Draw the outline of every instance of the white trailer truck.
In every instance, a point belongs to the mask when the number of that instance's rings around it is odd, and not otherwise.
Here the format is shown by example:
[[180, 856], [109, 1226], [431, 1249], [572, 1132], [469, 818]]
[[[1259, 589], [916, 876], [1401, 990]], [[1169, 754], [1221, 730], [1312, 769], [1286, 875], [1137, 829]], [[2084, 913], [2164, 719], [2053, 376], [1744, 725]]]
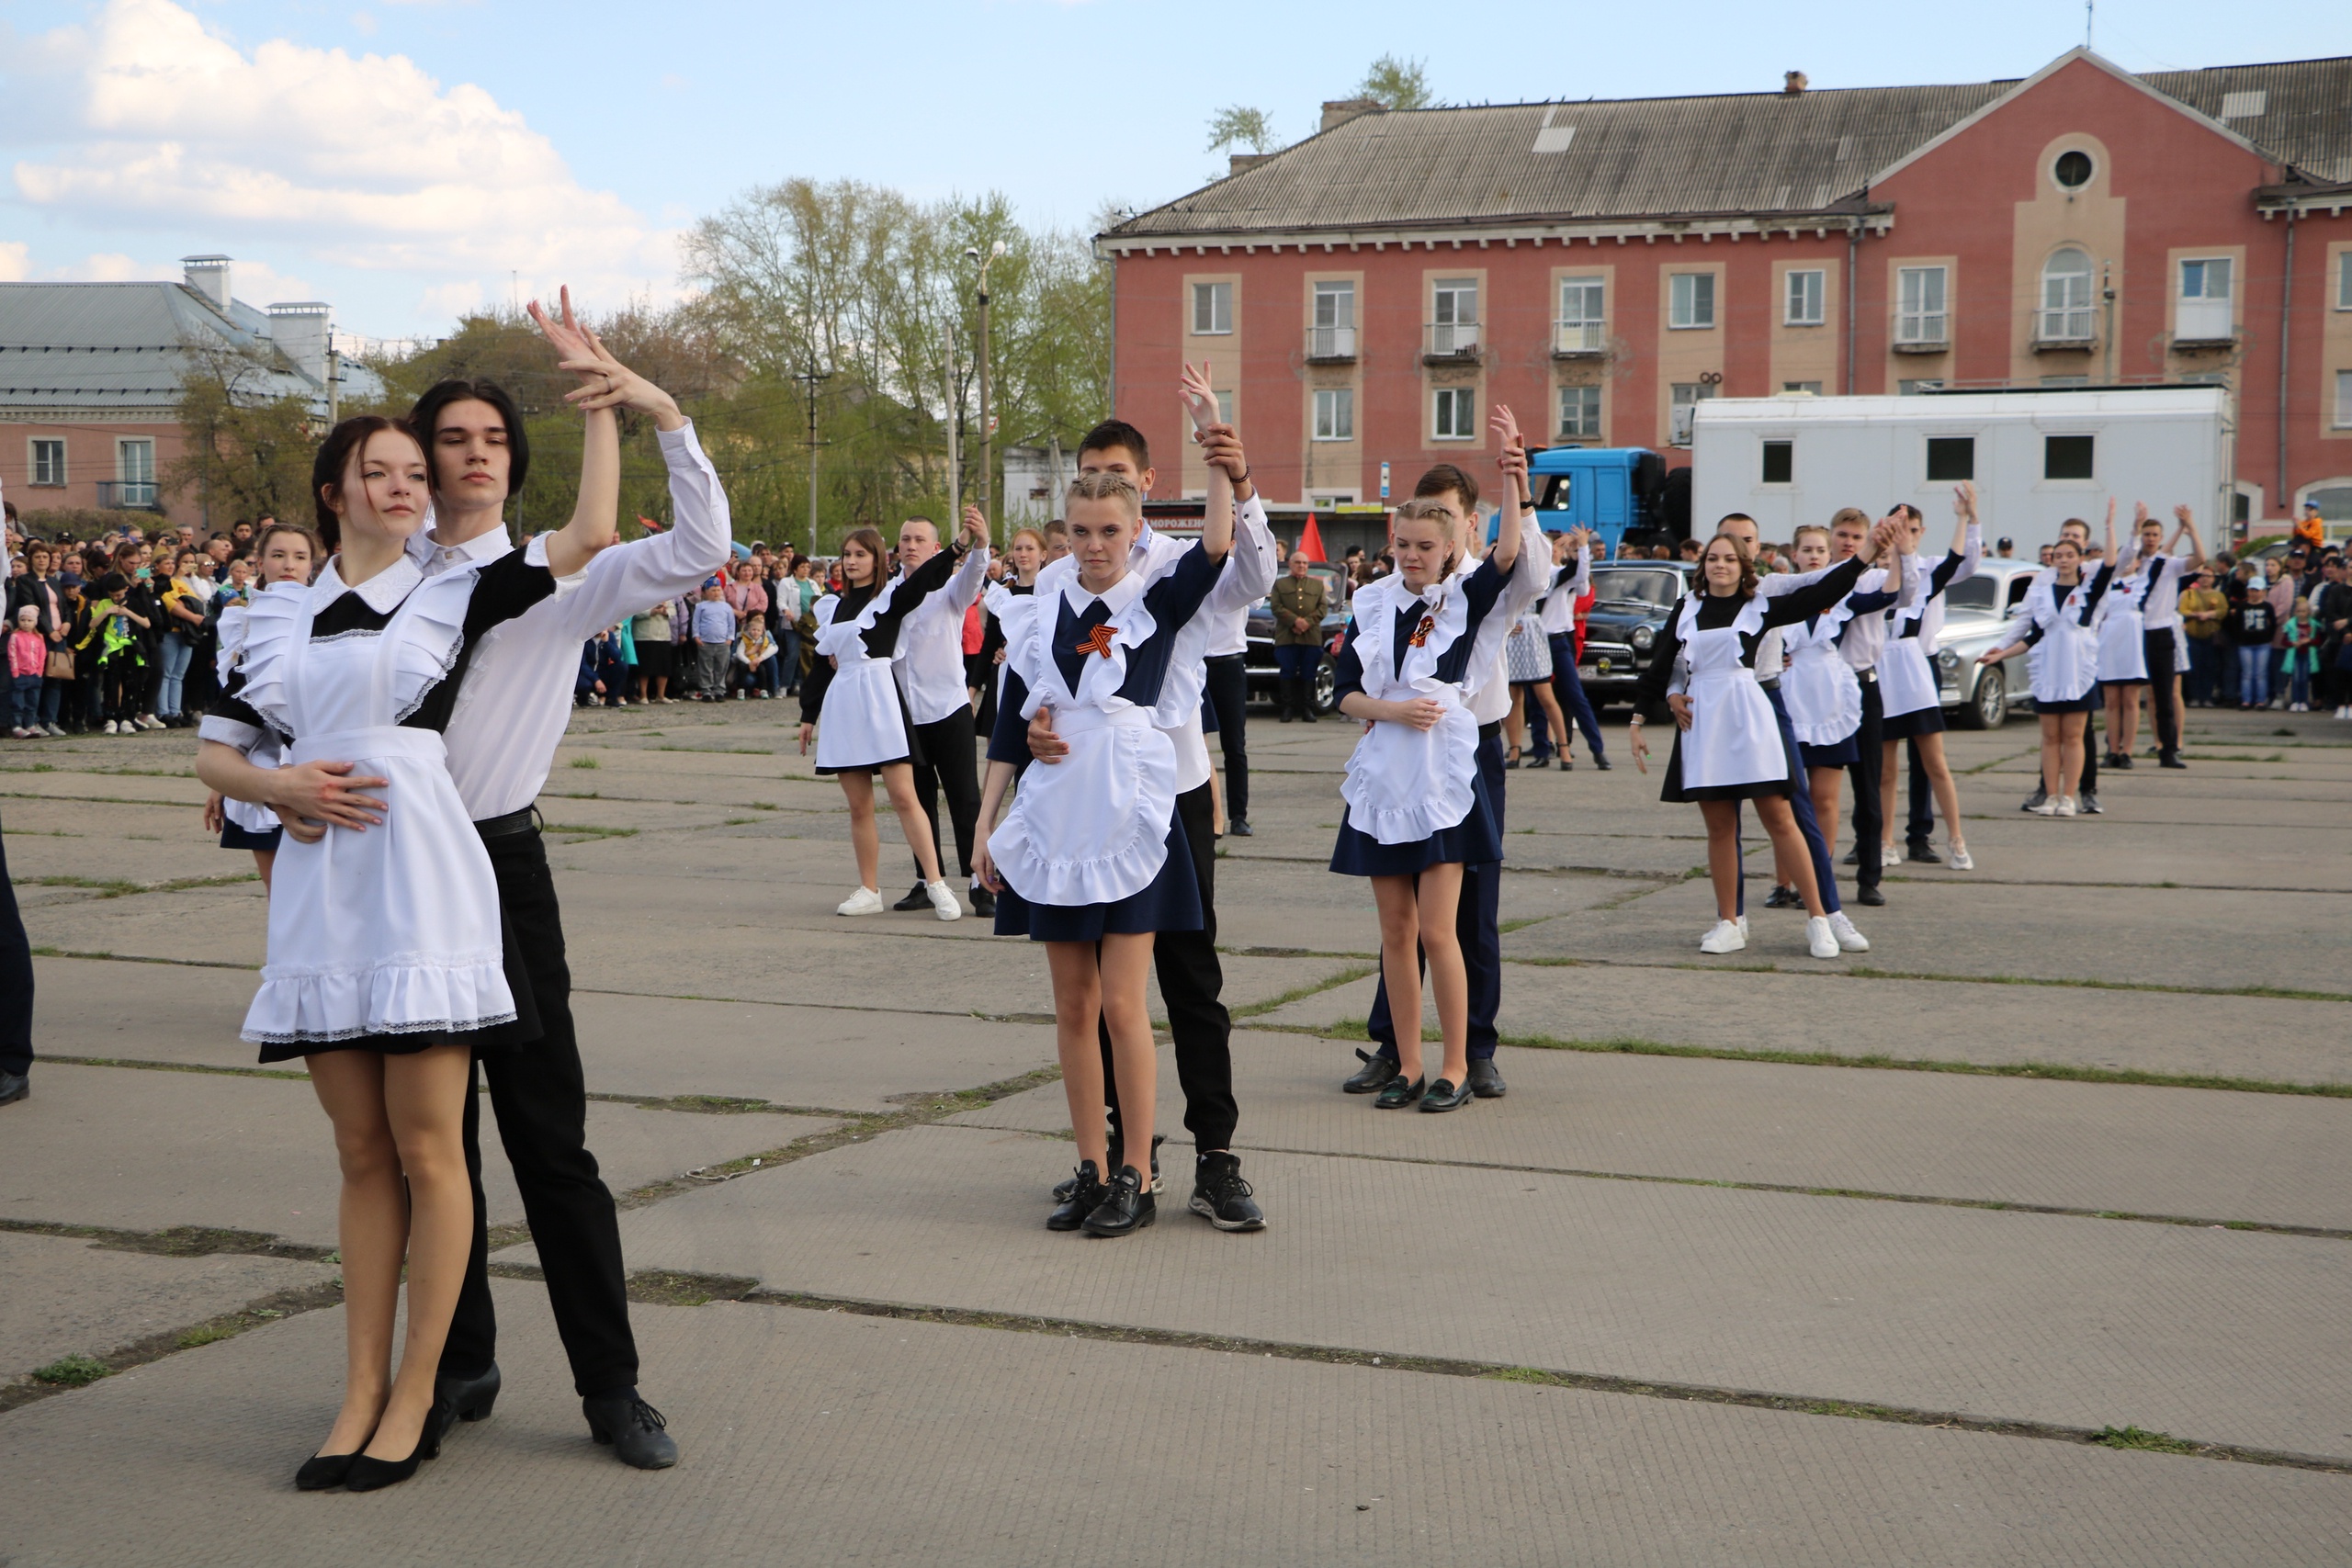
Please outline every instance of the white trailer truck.
[[2127, 522], [2135, 501], [2168, 521], [2174, 504], [2190, 503], [2210, 548], [2227, 537], [2233, 465], [2225, 389], [2215, 385], [2074, 390], [2052, 389], [1844, 397], [1791, 396], [1699, 401], [1692, 419], [1692, 533], [1704, 537], [1721, 515], [1737, 511], [1754, 516], [1765, 539], [1785, 541], [1798, 523], [1826, 524], [1840, 507], [1856, 506], [1877, 517], [1901, 501], [1917, 505], [1928, 521], [1927, 544], [1939, 551], [1950, 532], [1951, 490], [1962, 479], [1975, 482], [1988, 541], [2007, 536], [2027, 560], [2072, 516], [2099, 524], [2110, 495]]

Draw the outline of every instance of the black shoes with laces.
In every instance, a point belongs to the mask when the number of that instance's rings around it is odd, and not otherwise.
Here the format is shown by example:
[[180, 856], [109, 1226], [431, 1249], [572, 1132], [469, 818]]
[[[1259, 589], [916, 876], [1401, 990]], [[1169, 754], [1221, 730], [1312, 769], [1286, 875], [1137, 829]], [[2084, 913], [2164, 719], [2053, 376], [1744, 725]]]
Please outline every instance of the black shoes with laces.
[[[1152, 1138], [1150, 1166], [1152, 1179], [1152, 1191], [1156, 1194], [1166, 1190], [1160, 1168], [1159, 1151], [1167, 1135], [1157, 1134]], [[1075, 1174], [1053, 1188], [1052, 1194], [1057, 1202], [1068, 1201], [1077, 1189], [1079, 1178]], [[1122, 1145], [1114, 1139], [1109, 1144], [1108, 1163], [1114, 1169], [1124, 1162]]]
[[1229, 1152], [1214, 1152], [1197, 1156], [1195, 1185], [1188, 1203], [1190, 1211], [1204, 1217], [1221, 1231], [1235, 1232], [1264, 1230], [1266, 1223], [1250, 1184], [1241, 1177], [1239, 1158]]
[[1081, 1161], [1071, 1178], [1055, 1190], [1057, 1205], [1050, 1213], [1046, 1224], [1049, 1230], [1065, 1232], [1077, 1230], [1102, 1201], [1103, 1190], [1099, 1172], [1091, 1160]]
[[932, 908], [933, 905], [926, 886], [919, 880], [915, 885], [910, 894], [891, 906], [892, 910], [899, 912], [909, 912]]
[[610, 1444], [620, 1461], [641, 1470], [656, 1470], [673, 1467], [679, 1459], [678, 1446], [666, 1431], [666, 1419], [631, 1388], [618, 1394], [584, 1398], [582, 1404], [594, 1438], [599, 1445]]
[[1132, 1166], [1124, 1166], [1103, 1191], [1102, 1201], [1085, 1219], [1080, 1228], [1087, 1235], [1098, 1237], [1122, 1236], [1148, 1226], [1156, 1222], [1156, 1198], [1144, 1188], [1143, 1179]]

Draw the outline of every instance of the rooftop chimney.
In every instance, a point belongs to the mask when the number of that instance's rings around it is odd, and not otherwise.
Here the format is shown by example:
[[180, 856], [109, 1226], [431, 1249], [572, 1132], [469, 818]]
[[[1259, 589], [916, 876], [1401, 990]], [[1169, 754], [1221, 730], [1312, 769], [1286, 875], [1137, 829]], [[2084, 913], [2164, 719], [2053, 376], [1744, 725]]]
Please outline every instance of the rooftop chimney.
[[324, 302], [272, 303], [268, 308], [271, 339], [288, 360], [322, 387], [326, 383], [331, 308]]
[[209, 299], [222, 314], [227, 314], [230, 306], [232, 280], [231, 276], [232, 257], [220, 254], [204, 254], [183, 257], [184, 281], [187, 287]]
[[1320, 130], [1328, 131], [1350, 120], [1366, 114], [1385, 112], [1385, 106], [1375, 98], [1359, 97], [1343, 100], [1325, 101], [1322, 105]]
[[1792, 97], [1802, 96], [1808, 86], [1808, 78], [1803, 71], [1792, 71], [1785, 72], [1782, 96]]
[[1251, 152], [1249, 153], [1230, 153], [1228, 177], [1238, 175], [1264, 162], [1273, 154]]

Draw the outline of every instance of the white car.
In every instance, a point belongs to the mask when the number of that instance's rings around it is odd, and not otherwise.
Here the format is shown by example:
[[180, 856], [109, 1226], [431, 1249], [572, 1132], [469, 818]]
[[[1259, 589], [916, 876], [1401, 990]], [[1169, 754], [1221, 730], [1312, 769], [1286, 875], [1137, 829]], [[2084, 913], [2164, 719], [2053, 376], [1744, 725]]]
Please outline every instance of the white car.
[[1999, 644], [2001, 629], [2022, 602], [2041, 567], [2031, 560], [1988, 558], [1980, 560], [1975, 574], [1947, 588], [1945, 619], [1936, 659], [1942, 706], [1954, 711], [1953, 721], [1963, 729], [1999, 728], [2012, 707], [2030, 707], [2031, 700], [2020, 660], [1988, 667], [1976, 663], [1980, 654]]

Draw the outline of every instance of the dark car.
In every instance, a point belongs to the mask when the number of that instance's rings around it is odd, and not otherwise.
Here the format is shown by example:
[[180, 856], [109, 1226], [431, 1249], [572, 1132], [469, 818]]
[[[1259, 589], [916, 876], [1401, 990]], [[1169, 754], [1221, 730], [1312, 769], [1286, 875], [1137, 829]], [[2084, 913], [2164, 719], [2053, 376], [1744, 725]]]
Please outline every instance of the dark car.
[[[1322, 653], [1313, 681], [1313, 711], [1321, 716], [1336, 710], [1336, 654], [1349, 620], [1347, 579], [1340, 566], [1311, 562], [1309, 571], [1323, 580], [1330, 606], [1321, 626]], [[1254, 701], [1274, 704], [1278, 691], [1279, 671], [1275, 656], [1273, 615], [1268, 601], [1261, 599], [1249, 612], [1246, 629], [1245, 668], [1249, 695]]]
[[1631, 702], [1639, 678], [1648, 666], [1652, 649], [1670, 610], [1683, 593], [1696, 568], [1681, 561], [1598, 562], [1593, 569], [1594, 602], [1587, 620], [1578, 669], [1581, 683], [1596, 708], [1611, 702]]

